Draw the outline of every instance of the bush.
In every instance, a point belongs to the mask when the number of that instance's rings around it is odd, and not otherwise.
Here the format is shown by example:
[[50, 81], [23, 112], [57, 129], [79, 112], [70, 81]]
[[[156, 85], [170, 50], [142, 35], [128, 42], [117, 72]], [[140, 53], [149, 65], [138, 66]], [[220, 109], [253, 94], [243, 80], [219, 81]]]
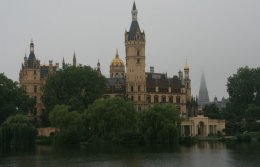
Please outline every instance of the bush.
[[8, 118], [3, 124], [0, 131], [1, 142], [0, 142], [2, 146], [8, 147], [11, 146], [22, 148], [25, 148], [33, 145], [34, 144], [37, 133], [37, 129], [31, 124], [26, 116], [22, 115], [16, 115]]
[[237, 141], [242, 142], [250, 142], [252, 140], [251, 136], [247, 133], [245, 131], [245, 133], [237, 135]]

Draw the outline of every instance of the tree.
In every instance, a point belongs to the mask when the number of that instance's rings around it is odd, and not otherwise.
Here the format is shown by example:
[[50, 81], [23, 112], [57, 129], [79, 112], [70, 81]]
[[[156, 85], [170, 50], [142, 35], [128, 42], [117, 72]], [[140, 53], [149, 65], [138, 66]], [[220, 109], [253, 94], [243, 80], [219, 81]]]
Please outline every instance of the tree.
[[56, 105], [53, 110], [49, 113], [49, 119], [52, 126], [56, 128], [56, 137], [55, 135], [56, 143], [59, 144], [77, 144], [80, 142], [83, 130], [81, 114], [75, 111], [71, 112], [69, 110], [69, 106], [63, 105]]
[[237, 73], [229, 77], [227, 85], [230, 98], [230, 102], [224, 110], [223, 115], [226, 120], [226, 132], [232, 134], [240, 133], [247, 130], [252, 131], [258, 130], [257, 129], [258, 124], [256, 122], [259, 117], [260, 109], [259, 111], [260, 101], [260, 68], [253, 68], [243, 67], [238, 69]]
[[19, 114], [18, 115], [12, 116], [9, 117], [2, 125], [0, 131], [1, 135], [1, 140], [0, 145], [5, 146], [14, 146], [18, 148], [28, 148], [26, 147], [31, 146], [34, 144], [37, 133], [37, 132], [36, 128], [32, 125], [26, 116]]
[[135, 136], [136, 126], [136, 113], [132, 103], [126, 101], [122, 98], [118, 97], [102, 99], [96, 101], [91, 105], [89, 107], [84, 113], [84, 117], [85, 127], [87, 127], [88, 132], [89, 136], [89, 141], [92, 142], [99, 141], [103, 142], [124, 143], [133, 141]]
[[203, 110], [204, 111], [204, 115], [210, 118], [215, 119], [221, 119], [222, 117], [221, 111], [219, 109], [215, 104], [209, 104], [211, 105], [206, 105]]
[[236, 75], [235, 73], [234, 75], [228, 78], [227, 88], [229, 88], [227, 90], [229, 94], [231, 103], [238, 105], [244, 108], [247, 108], [248, 104], [253, 104], [260, 105], [260, 68], [253, 69], [246, 67], [243, 68], [239, 68]]
[[31, 98], [28, 97], [23, 89], [19, 87], [17, 82], [13, 82], [12, 80], [7, 78], [3, 73], [0, 73], [0, 126], [6, 119], [6, 118], [12, 115], [14, 115], [18, 113], [28, 113], [29, 111], [33, 111], [34, 105], [35, 105], [35, 101]]
[[55, 105], [60, 105], [64, 104], [70, 106], [69, 109], [71, 111], [83, 111], [90, 104], [94, 102], [94, 101], [102, 96], [105, 90], [106, 86], [106, 81], [104, 77], [98, 74], [98, 72], [90, 67], [86, 66], [75, 67], [66, 67], [64, 70], [58, 71], [53, 75], [48, 78], [45, 85], [43, 89], [43, 94], [42, 99], [44, 104], [46, 108], [44, 115], [47, 116], [49, 111], [53, 109]]
[[178, 110], [172, 105], [168, 104], [158, 104], [154, 106], [154, 107], [147, 111], [140, 113], [139, 124], [139, 129], [143, 135], [145, 143], [152, 144], [164, 144], [168, 145], [177, 144], [177, 142], [180, 136], [178, 131], [178, 127], [177, 127], [180, 122], [180, 114]]

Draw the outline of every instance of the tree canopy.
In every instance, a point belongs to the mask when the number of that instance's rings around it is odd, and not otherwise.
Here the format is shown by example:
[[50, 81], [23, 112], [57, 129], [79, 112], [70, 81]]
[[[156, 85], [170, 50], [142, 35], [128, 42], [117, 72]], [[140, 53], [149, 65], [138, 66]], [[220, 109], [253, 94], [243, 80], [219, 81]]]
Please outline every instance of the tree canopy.
[[179, 111], [175, 108], [175, 106], [168, 104], [157, 104], [149, 110], [144, 112], [140, 113], [139, 120], [139, 129], [144, 138], [145, 143], [156, 144], [176, 144], [179, 137], [180, 137], [177, 126], [179, 125], [180, 121], [180, 115]]
[[83, 111], [89, 104], [93, 103], [96, 99], [101, 97], [105, 90], [106, 86], [106, 82], [105, 78], [101, 75], [99, 75], [97, 71], [88, 66], [84, 66], [76, 67], [72, 66], [70, 67], [66, 67], [64, 70], [58, 71], [53, 75], [48, 77], [48, 78], [43, 89], [43, 93], [42, 100], [48, 112], [53, 109], [55, 105], [60, 105], [62, 104], [70, 106], [69, 110], [72, 111], [74, 110], [79, 111]]
[[14, 115], [18, 113], [26, 113], [33, 110], [35, 103], [34, 99], [28, 97], [23, 89], [19, 87], [17, 82], [12, 81], [12, 80], [7, 78], [3, 73], [0, 73], [0, 126], [6, 119], [6, 118], [12, 115]]
[[23, 115], [19, 114], [13, 116], [11, 116], [3, 123], [0, 129], [0, 145], [7, 147], [8, 146], [13, 146], [21, 148], [26, 148], [33, 145], [37, 134], [37, 132], [36, 128], [32, 125], [27, 117]]
[[227, 89], [228, 92], [230, 97], [230, 101], [234, 104], [238, 105], [244, 108], [246, 108], [248, 104], [251, 104], [260, 105], [260, 68], [253, 68], [243, 67], [238, 69], [236, 74], [233, 75], [228, 78]]
[[259, 122], [257, 123], [260, 119], [260, 68], [242, 67], [238, 69], [236, 74], [234, 74], [228, 78], [227, 87], [228, 92], [230, 97], [230, 102], [223, 111], [223, 115], [226, 120], [226, 132], [231, 134], [240, 133], [244, 131], [255, 131], [260, 130]]
[[129, 142], [131, 135], [135, 133], [136, 129], [136, 114], [133, 104], [119, 97], [115, 97], [113, 98], [109, 98], [95, 101], [92, 105], [91, 104], [85, 113], [84, 112], [85, 127], [88, 127], [88, 132], [90, 141], [106, 141], [116, 143], [120, 143]]
[[81, 114], [75, 111], [71, 112], [69, 110], [69, 106], [63, 105], [56, 105], [53, 109], [49, 114], [49, 118], [51, 125], [52, 126], [56, 128], [57, 128], [56, 139], [56, 143], [63, 144], [72, 144], [79, 143], [80, 140], [83, 132], [84, 127], [82, 125], [82, 118]]

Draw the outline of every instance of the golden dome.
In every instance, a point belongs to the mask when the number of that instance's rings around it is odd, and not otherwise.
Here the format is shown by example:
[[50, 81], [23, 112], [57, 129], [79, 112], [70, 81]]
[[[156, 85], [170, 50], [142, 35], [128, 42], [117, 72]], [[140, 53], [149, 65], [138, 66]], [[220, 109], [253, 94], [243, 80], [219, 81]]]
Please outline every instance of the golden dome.
[[124, 62], [119, 58], [118, 50], [117, 50], [115, 58], [113, 59], [110, 66], [124, 66]]
[[189, 70], [189, 67], [187, 61], [187, 56], [186, 58], [186, 62], [184, 66], [184, 70]]
[[189, 67], [187, 63], [184, 65], [184, 70], [189, 70]]

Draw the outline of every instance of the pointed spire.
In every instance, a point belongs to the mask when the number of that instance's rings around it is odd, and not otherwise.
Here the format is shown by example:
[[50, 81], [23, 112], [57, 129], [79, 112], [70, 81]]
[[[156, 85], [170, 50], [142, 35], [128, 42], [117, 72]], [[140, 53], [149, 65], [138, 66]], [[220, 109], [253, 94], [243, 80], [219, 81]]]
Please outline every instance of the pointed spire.
[[73, 60], [73, 66], [76, 66], [76, 54], [74, 49]]
[[133, 3], [132, 14], [132, 21], [137, 21], [137, 17], [138, 11], [136, 7], [135, 2]]
[[100, 63], [98, 58], [97, 68], [98, 67], [100, 67]]
[[117, 50], [116, 48], [116, 58], [119, 58], [118, 48]]
[[184, 66], [184, 70], [189, 70], [189, 67], [187, 61], [187, 56], [186, 58], [186, 62]]
[[202, 73], [200, 86], [199, 93], [199, 97], [198, 102], [203, 105], [207, 105], [205, 104], [209, 103], [209, 99], [208, 92], [207, 88], [206, 81], [204, 73], [204, 70]]
[[65, 67], [65, 60], [63, 56], [62, 65], [63, 70]]
[[136, 6], [135, 1], [134, 1], [132, 10], [136, 10]]
[[97, 69], [98, 74], [102, 75], [101, 74], [101, 71], [99, 59], [98, 58]]
[[33, 39], [31, 39], [30, 48], [30, 53], [34, 53], [34, 46]]

